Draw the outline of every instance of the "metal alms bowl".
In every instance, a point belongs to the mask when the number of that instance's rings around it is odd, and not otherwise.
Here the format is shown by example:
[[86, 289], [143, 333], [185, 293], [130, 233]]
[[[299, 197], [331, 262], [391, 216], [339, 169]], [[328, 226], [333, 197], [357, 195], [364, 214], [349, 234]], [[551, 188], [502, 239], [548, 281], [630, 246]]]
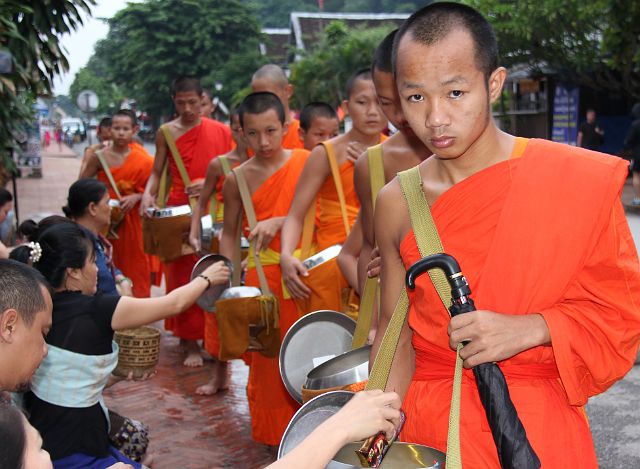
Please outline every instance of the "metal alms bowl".
[[287, 427], [283, 435], [278, 451], [278, 460], [292, 450], [321, 424], [337, 412], [353, 397], [354, 393], [349, 391], [333, 391], [321, 395], [309, 401], [300, 408], [292, 418]]
[[[353, 397], [354, 393], [349, 391], [333, 391], [321, 395], [309, 401], [298, 410], [289, 423], [283, 435], [278, 452], [278, 459], [282, 458], [291, 451], [308, 436], [320, 425], [340, 410]], [[385, 457], [380, 467], [384, 469], [405, 469], [444, 468], [446, 459], [445, 454], [435, 449], [420, 445], [395, 441], [392, 445]], [[337, 453], [325, 469], [361, 469], [362, 466], [355, 452], [363, 443], [349, 443]]]
[[341, 250], [342, 245], [336, 244], [325, 249], [317, 253], [302, 261], [302, 264], [309, 270], [338, 256]]
[[260, 289], [256, 287], [248, 286], [239, 286], [235, 287], [230, 287], [223, 291], [218, 300], [222, 300], [238, 298], [247, 298], [260, 296], [262, 293]]
[[336, 387], [341, 387], [367, 380], [369, 375], [369, 358], [371, 351], [371, 346], [367, 345], [357, 349], [349, 351], [329, 360], [310, 371], [305, 382], [305, 389], [318, 390]]
[[[383, 469], [407, 469], [436, 468], [442, 469], [445, 467], [446, 457], [445, 453], [433, 448], [421, 445], [396, 441], [392, 444], [379, 467]], [[349, 443], [336, 454], [330, 464], [326, 466], [326, 469], [352, 469], [356, 468], [361, 469], [362, 465], [359, 460], [355, 452], [363, 443]]]
[[210, 246], [213, 239], [218, 237], [223, 227], [223, 222], [212, 222], [212, 218], [210, 214], [205, 216], [201, 217], [201, 244], [204, 248]]
[[[231, 276], [226, 284], [212, 285], [196, 300], [197, 305], [207, 312], [215, 312], [215, 302], [219, 299], [226, 289], [231, 288]], [[208, 254], [199, 259], [192, 271], [191, 276], [192, 280], [205, 271], [208, 267], [217, 262], [222, 261], [232, 270], [232, 263], [225, 257], [218, 254]]]
[[342, 354], [350, 349], [352, 340], [356, 325], [355, 321], [343, 313], [327, 310], [321, 310], [305, 315], [293, 324], [284, 337], [280, 350], [279, 359], [279, 368], [283, 383], [291, 396], [297, 401], [302, 404], [301, 388], [307, 378], [307, 374], [316, 366], [334, 357]]

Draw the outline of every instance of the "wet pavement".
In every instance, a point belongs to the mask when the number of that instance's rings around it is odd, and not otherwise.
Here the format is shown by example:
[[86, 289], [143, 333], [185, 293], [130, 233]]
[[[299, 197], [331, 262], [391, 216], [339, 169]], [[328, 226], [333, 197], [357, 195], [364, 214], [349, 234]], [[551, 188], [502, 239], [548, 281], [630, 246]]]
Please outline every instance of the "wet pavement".
[[[245, 390], [249, 369], [239, 360], [231, 363], [231, 381], [229, 390], [210, 397], [196, 396], [194, 392], [197, 386], [206, 382], [212, 365], [208, 361], [203, 368], [190, 369], [182, 366], [183, 357], [178, 347], [178, 339], [163, 331], [158, 375], [146, 382], [120, 382], [105, 392], [107, 404], [119, 413], [144, 422], [150, 427], [151, 451], [155, 457], [153, 467], [160, 469], [179, 468], [196, 469], [230, 468], [249, 469], [262, 468], [274, 459], [267, 448], [251, 440], [249, 416]], [[640, 467], [640, 366], [635, 366], [625, 378], [603, 394], [591, 399], [587, 407], [600, 466], [610, 468]], [[49, 146], [49, 152], [43, 155], [43, 179], [17, 179], [21, 220], [35, 214], [58, 213], [64, 204], [68, 187], [77, 178], [81, 159], [71, 150], [64, 148], [61, 152]], [[627, 215], [636, 244], [640, 244], [640, 213], [630, 208]], [[622, 199], [626, 205], [632, 200], [631, 187], [629, 182], [625, 187]], [[162, 289], [154, 289], [154, 294], [162, 294]], [[81, 151], [85, 145], [76, 145], [76, 150]]]

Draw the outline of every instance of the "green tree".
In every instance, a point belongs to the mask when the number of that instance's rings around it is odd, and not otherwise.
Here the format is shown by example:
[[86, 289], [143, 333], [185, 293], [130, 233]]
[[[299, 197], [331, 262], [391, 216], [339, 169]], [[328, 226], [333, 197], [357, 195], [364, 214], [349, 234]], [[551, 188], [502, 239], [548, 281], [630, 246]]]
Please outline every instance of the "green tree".
[[529, 2], [493, 0], [467, 0], [469, 4], [485, 14], [496, 30], [503, 64], [507, 66], [519, 63], [528, 63], [534, 66], [547, 65], [556, 71], [564, 79], [600, 90], [640, 99], [640, 2], [624, 0], [594, 0], [587, 2], [575, 0], [540, 0], [534, 3]]
[[[124, 97], [122, 90], [107, 78], [108, 67], [103, 58], [99, 53], [95, 53], [90, 59], [85, 67], [81, 68], [76, 74], [69, 90], [69, 97], [75, 103], [80, 92], [88, 89], [94, 91], [97, 95], [99, 99], [99, 105], [95, 113], [99, 115], [102, 114], [107, 114], [113, 111], [111, 104], [118, 105]], [[100, 42], [96, 47], [96, 51], [100, 51]]]
[[53, 78], [69, 68], [67, 58], [59, 46], [60, 36], [77, 28], [82, 22], [82, 12], [90, 14], [90, 7], [95, 5], [95, 0], [51, 0], [46, 2], [35, 0], [0, 0], [0, 49], [11, 52], [13, 71], [7, 74], [0, 75], [0, 166], [11, 169], [14, 167], [10, 158], [11, 150], [15, 145], [13, 135], [26, 125], [32, 122], [33, 114], [31, 108], [36, 95], [50, 95]]
[[139, 108], [156, 117], [170, 115], [172, 108], [170, 97], [170, 83], [177, 75], [191, 75], [204, 77], [203, 85], [212, 87], [217, 80], [222, 84], [221, 97], [227, 104], [233, 94], [246, 85], [260, 60], [258, 44], [260, 34], [257, 20], [239, 0], [150, 0], [143, 3], [131, 3], [109, 20], [109, 33], [96, 52], [102, 55], [108, 69], [105, 74], [106, 79], [117, 84], [128, 97], [136, 100]]
[[345, 99], [344, 88], [347, 80], [352, 74], [360, 69], [370, 67], [374, 50], [382, 40], [395, 26], [389, 25], [366, 29], [349, 29], [343, 21], [334, 21], [327, 26], [319, 44], [314, 50], [303, 53], [302, 59], [292, 65], [291, 80], [295, 88], [294, 105], [299, 107], [306, 103], [313, 101], [324, 101], [334, 106], [340, 104]]

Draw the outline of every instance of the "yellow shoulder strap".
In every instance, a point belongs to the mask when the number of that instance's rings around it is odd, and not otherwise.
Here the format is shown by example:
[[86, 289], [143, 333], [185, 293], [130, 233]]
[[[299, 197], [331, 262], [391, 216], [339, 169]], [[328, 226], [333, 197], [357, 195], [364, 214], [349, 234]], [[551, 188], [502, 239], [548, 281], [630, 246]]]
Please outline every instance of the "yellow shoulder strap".
[[[190, 185], [191, 181], [181, 156], [176, 145], [175, 139], [173, 137], [167, 124], [164, 124], [160, 127], [162, 131], [168, 146], [174, 159], [175, 163], [184, 185], [186, 187]], [[190, 197], [190, 205], [193, 207], [195, 203], [195, 199]]]
[[331, 171], [336, 188], [339, 200], [346, 235], [348, 236], [351, 230], [348, 219], [346, 207], [346, 201], [342, 184], [339, 167], [338, 167], [336, 155], [332, 144], [328, 142], [323, 142], [322, 144], [326, 151]]
[[375, 209], [376, 199], [379, 192], [385, 184], [385, 180], [383, 160], [383, 153], [382, 144], [379, 144], [367, 149], [367, 160], [369, 172], [371, 194], [372, 198], [372, 207]]
[[[247, 217], [250, 229], [253, 230], [257, 224], [257, 219], [254, 208], [249, 189], [241, 167], [238, 167], [232, 170], [236, 177], [245, 213]], [[254, 245], [253, 253], [255, 258], [256, 269], [258, 276], [261, 290], [264, 295], [270, 295], [271, 293], [260, 258], [260, 254]]]
[[111, 186], [115, 193], [118, 200], [121, 200], [121, 195], [111, 172], [110, 168], [106, 162], [104, 158], [103, 150], [96, 150], [95, 153], [108, 179]]

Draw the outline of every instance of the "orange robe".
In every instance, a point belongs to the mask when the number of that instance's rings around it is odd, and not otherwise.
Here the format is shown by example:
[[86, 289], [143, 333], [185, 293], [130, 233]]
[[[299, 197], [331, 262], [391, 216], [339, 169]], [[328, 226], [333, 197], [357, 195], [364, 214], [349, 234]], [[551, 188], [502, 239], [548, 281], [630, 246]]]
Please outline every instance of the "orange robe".
[[[618, 158], [541, 140], [529, 140], [522, 157], [499, 163], [460, 182], [439, 197], [431, 208], [445, 251], [456, 257], [471, 287], [477, 308], [511, 314], [542, 313], [550, 332], [552, 345], [535, 347], [499, 363], [509, 386], [510, 394], [533, 447], [544, 467], [598, 467], [584, 406], [589, 397], [604, 391], [628, 372], [636, 356], [640, 334], [640, 275], [637, 255], [619, 198], [627, 173], [627, 164]], [[413, 329], [416, 369], [403, 405], [408, 417], [401, 438], [445, 451], [455, 358], [455, 354], [449, 347], [447, 328], [449, 317], [427, 275], [423, 275], [410, 296], [409, 326]], [[496, 450], [471, 370], [463, 371], [460, 438], [464, 468], [499, 468]], [[420, 257], [412, 231], [401, 242], [400, 252], [406, 268]]]
[[[214, 120], [206, 118], [201, 118], [201, 124], [191, 129], [177, 139], [176, 144], [191, 180], [205, 177], [208, 163], [216, 155], [225, 154], [231, 150], [232, 141], [231, 132], [228, 126]], [[195, 304], [178, 316], [165, 320], [165, 328], [173, 332], [176, 336], [186, 340], [198, 340], [204, 338], [204, 311]], [[166, 290], [169, 292], [189, 282], [192, 269], [199, 258], [194, 255], [187, 255], [165, 264]], [[171, 206], [188, 204], [188, 199], [183, 182], [177, 169], [173, 156], [168, 154], [169, 169], [172, 180], [171, 191], [166, 205]]]
[[[113, 247], [113, 262], [133, 283], [133, 293], [135, 297], [145, 298], [150, 296], [150, 268], [147, 256], [144, 251], [142, 236], [142, 227], [138, 203], [127, 213], [118, 231], [118, 239], [110, 240]], [[131, 151], [122, 165], [117, 167], [109, 167], [121, 196], [125, 196], [138, 193], [143, 193], [148, 179], [152, 171], [153, 159], [140, 144], [130, 144]], [[116, 195], [104, 171], [100, 169], [96, 177], [104, 182], [109, 190], [110, 197], [115, 199]]]
[[[258, 353], [252, 353], [250, 359], [250, 368], [247, 391], [252, 427], [252, 436], [254, 440], [269, 445], [278, 445], [289, 422], [299, 407], [298, 403], [292, 399], [283, 384], [280, 375], [278, 358], [267, 358]], [[309, 153], [305, 150], [297, 149], [284, 166], [269, 177], [252, 195], [252, 199], [258, 221], [276, 217], [283, 217], [287, 215], [294, 195], [296, 185]], [[285, 300], [283, 295], [281, 273], [279, 263], [265, 265], [264, 269], [268, 284], [273, 294], [278, 297], [280, 308], [280, 330], [282, 339], [288, 330], [299, 317], [295, 304], [291, 299]], [[249, 268], [246, 274], [246, 285], [259, 287], [258, 275], [255, 268]], [[268, 246], [275, 253], [280, 253], [280, 231]]]

